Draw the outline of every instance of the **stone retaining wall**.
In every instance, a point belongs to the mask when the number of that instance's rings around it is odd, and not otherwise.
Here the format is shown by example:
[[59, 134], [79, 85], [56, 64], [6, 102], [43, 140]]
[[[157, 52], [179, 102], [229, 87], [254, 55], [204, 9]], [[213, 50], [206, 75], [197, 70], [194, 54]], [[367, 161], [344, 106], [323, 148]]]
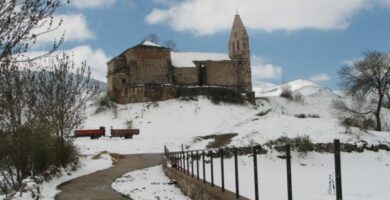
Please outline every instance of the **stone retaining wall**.
[[[201, 180], [196, 179], [198, 178], [193, 178], [182, 172], [174, 168], [167, 167], [166, 165], [163, 165], [165, 174], [171, 179], [177, 180], [177, 186], [181, 189], [183, 193], [189, 197], [194, 200], [236, 200], [235, 193], [232, 192], [225, 189], [223, 193], [221, 187], [216, 186], [212, 187], [210, 183], [205, 183]], [[250, 199], [240, 196], [240, 200], [248, 200]]]

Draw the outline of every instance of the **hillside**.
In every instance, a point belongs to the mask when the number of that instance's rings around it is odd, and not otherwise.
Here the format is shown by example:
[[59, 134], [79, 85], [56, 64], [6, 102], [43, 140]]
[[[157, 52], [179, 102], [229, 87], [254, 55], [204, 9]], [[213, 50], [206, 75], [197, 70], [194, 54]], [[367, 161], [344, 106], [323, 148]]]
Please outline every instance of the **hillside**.
[[[172, 100], [160, 102], [142, 103], [123, 105], [118, 105], [116, 111], [110, 109], [95, 115], [96, 106], [91, 104], [88, 109], [88, 117], [84, 128], [96, 128], [100, 126], [119, 128], [126, 128], [129, 121], [136, 128], [140, 128], [140, 135], [130, 140], [126, 140], [119, 138], [101, 138], [97, 140], [91, 140], [87, 138], [76, 139], [75, 143], [79, 146], [82, 153], [91, 154], [106, 150], [119, 153], [162, 152], [164, 144], [171, 148], [179, 148], [181, 143], [190, 148], [203, 148], [214, 139], [209, 137], [196, 138], [200, 136], [217, 135], [232, 133], [239, 134], [232, 138], [230, 145], [243, 146], [258, 144], [262, 144], [282, 136], [294, 137], [308, 135], [313, 142], [332, 142], [334, 138], [338, 138], [343, 142], [354, 143], [363, 140], [371, 144], [385, 143], [389, 145], [390, 133], [384, 132], [363, 132], [356, 129], [353, 134], [345, 134], [345, 128], [340, 126], [330, 105], [333, 99], [340, 97], [330, 90], [321, 87], [312, 82], [304, 80], [298, 80], [287, 83], [293, 92], [300, 92], [304, 97], [304, 103], [299, 103], [279, 97], [282, 86], [273, 86], [256, 90], [258, 98], [257, 102], [258, 106], [249, 105], [214, 104], [205, 97], [200, 97], [190, 100]], [[295, 115], [311, 115], [320, 118], [299, 118]]]

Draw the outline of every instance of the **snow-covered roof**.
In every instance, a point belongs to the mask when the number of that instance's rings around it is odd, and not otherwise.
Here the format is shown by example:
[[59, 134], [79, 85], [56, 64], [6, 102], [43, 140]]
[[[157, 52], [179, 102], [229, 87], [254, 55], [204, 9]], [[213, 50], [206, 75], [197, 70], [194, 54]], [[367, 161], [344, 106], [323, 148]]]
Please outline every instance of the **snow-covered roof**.
[[148, 46], [161, 47], [161, 46], [150, 41], [146, 40], [140, 45]]
[[176, 67], [195, 67], [195, 65], [192, 61], [209, 61], [207, 60], [213, 61], [217, 61], [230, 60], [230, 58], [228, 54], [222, 53], [214, 53], [194, 52], [173, 52], [172, 50], [171, 55], [172, 65]]

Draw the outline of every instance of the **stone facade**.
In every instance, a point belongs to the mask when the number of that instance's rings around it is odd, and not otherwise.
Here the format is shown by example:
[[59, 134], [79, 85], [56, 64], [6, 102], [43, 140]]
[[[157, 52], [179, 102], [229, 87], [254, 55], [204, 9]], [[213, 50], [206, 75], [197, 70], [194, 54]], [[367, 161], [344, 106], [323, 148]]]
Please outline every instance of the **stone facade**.
[[191, 86], [195, 86], [199, 84], [199, 78], [198, 76], [199, 72], [198, 68], [188, 67], [175, 67], [174, 70], [173, 79], [173, 83], [176, 85]]
[[[249, 41], [248, 35], [239, 15], [235, 16], [229, 43], [229, 55], [206, 53], [189, 53], [171, 52], [171, 49], [160, 46], [147, 41], [128, 49], [107, 63], [108, 67], [108, 72], [107, 76], [108, 84], [107, 88], [109, 97], [116, 102], [123, 104], [128, 103], [152, 101], [172, 99], [178, 97], [175, 91], [179, 87], [214, 87], [227, 88], [244, 95], [252, 94]], [[182, 62], [187, 60], [191, 62]]]

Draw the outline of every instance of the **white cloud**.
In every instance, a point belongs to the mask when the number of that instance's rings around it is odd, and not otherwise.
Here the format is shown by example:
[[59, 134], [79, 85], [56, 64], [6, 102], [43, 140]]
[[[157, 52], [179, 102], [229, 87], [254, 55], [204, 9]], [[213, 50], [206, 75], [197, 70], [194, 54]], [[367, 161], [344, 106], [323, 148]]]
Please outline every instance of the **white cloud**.
[[349, 20], [353, 15], [362, 10], [371, 6], [373, 2], [382, 1], [390, 1], [390, 0], [289, 0], [287, 1], [281, 0], [189, 0], [183, 0], [171, 5], [166, 8], [159, 9], [155, 9], [146, 17], [146, 21], [150, 24], [164, 23], [170, 25], [175, 31], [189, 31], [199, 35], [213, 34], [215, 32], [227, 30], [231, 28], [234, 13], [238, 10], [244, 22], [248, 28], [268, 31], [281, 30], [292, 31], [304, 29], [317, 29], [321, 30], [344, 29], [349, 26]]
[[252, 67], [251, 65], [252, 73], [252, 79], [254, 83], [254, 85], [257, 85], [263, 81], [266, 80], [280, 79], [282, 76], [283, 71], [282, 67], [271, 64], [267, 62], [264, 58], [257, 56], [252, 56]]
[[[62, 19], [63, 21], [59, 28], [51, 32], [39, 36], [37, 42], [39, 46], [53, 43], [54, 40], [59, 40], [64, 33], [65, 42], [74, 41], [82, 41], [95, 38], [95, 36], [88, 26], [87, 21], [84, 15], [80, 14], [71, 14], [67, 15], [55, 15], [53, 26], [57, 26]], [[48, 26], [47, 22], [45, 26], [35, 31], [37, 32], [41, 32], [46, 30]]]
[[76, 63], [80, 63], [86, 59], [87, 63], [91, 68], [92, 74], [94, 79], [96, 79], [105, 82], [107, 81], [106, 77], [107, 69], [106, 62], [108, 62], [109, 58], [102, 49], [98, 49], [94, 50], [89, 46], [80, 46], [66, 51], [73, 53], [75, 60]]
[[70, 3], [73, 6], [80, 9], [91, 8], [97, 8], [110, 6], [116, 3], [116, 0], [71, 0]]
[[330, 78], [327, 74], [323, 73], [319, 73], [321, 74], [316, 74], [312, 76], [309, 77], [309, 81], [310, 80], [314, 82], [323, 82], [331, 80], [331, 76]]
[[[106, 64], [110, 58], [102, 49], [93, 49], [87, 45], [82, 46], [78, 46], [74, 48], [55, 52], [51, 54], [49, 58], [53, 58], [57, 55], [62, 54], [60, 53], [65, 52], [73, 56], [76, 66], [82, 63], [80, 62], [86, 61], [88, 66], [90, 66], [92, 74], [92, 78], [105, 82], [107, 82], [106, 76], [107, 68]], [[23, 55], [22, 60], [26, 60], [26, 58], [34, 58], [48, 53], [44, 51], [32, 51]], [[39, 60], [35, 61], [42, 64], [42, 65], [46, 65], [47, 59]]]
[[382, 0], [385, 5], [390, 6], [390, 0]]

